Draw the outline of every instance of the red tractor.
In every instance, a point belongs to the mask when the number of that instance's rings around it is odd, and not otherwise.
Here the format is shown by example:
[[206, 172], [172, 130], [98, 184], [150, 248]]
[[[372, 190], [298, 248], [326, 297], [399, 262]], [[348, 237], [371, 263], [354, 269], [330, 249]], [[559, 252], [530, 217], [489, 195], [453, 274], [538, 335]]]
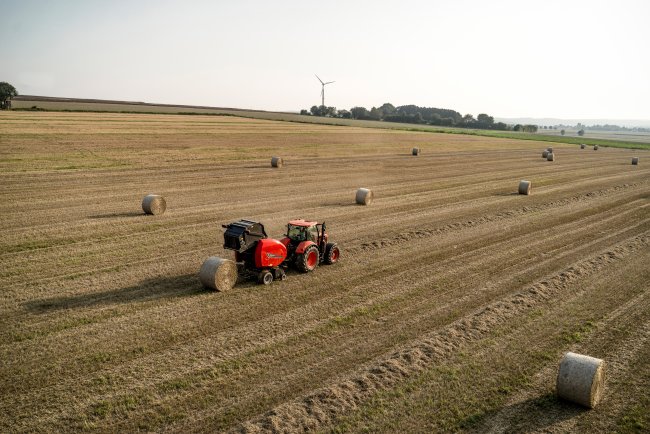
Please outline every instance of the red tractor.
[[240, 273], [251, 273], [256, 275], [258, 282], [267, 285], [276, 279], [282, 280], [286, 279], [285, 269], [291, 266], [302, 272], [312, 272], [320, 263], [331, 264], [338, 262], [340, 254], [338, 244], [328, 242], [328, 236], [325, 223], [320, 224], [316, 222], [299, 219], [288, 222], [286, 235], [280, 240], [268, 238], [263, 225], [256, 221], [242, 220], [222, 226], [226, 229], [224, 235], [224, 249], [235, 250], [235, 259]]

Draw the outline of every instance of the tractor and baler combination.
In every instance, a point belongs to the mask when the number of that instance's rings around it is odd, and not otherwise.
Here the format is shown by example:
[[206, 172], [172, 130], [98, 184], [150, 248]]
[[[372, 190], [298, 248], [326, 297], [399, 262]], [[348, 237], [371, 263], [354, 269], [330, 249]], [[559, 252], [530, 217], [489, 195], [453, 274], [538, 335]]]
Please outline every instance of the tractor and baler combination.
[[213, 256], [207, 259], [202, 265], [199, 276], [202, 283], [205, 287], [221, 291], [231, 289], [239, 276], [256, 278], [258, 282], [267, 285], [276, 280], [286, 280], [286, 269], [292, 267], [303, 273], [312, 272], [320, 264], [334, 264], [339, 260], [340, 250], [337, 244], [329, 241], [325, 223], [319, 223], [301, 219], [289, 221], [287, 225], [287, 233], [279, 240], [268, 237], [262, 223], [244, 219], [222, 226], [225, 230], [223, 248], [234, 251], [234, 261]]

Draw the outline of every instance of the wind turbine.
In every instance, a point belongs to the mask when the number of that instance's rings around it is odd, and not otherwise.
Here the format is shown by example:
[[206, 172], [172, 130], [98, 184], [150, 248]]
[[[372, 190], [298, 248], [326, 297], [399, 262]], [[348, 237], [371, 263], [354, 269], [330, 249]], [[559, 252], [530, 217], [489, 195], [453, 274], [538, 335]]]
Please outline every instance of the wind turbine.
[[330, 84], [335, 82], [336, 81], [324, 82], [316, 75], [317, 79], [319, 80], [322, 85], [321, 98], [322, 96], [322, 106], [325, 106], [324, 101], [324, 97], [325, 93], [324, 90], [326, 85]]

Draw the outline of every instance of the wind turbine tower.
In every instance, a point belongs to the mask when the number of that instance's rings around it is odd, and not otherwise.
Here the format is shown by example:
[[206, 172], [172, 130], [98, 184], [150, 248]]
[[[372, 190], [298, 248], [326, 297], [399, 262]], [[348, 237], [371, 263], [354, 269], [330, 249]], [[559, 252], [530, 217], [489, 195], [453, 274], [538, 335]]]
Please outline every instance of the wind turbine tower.
[[325, 106], [324, 100], [325, 90], [325, 86], [329, 84], [333, 83], [336, 81], [324, 82], [316, 75], [317, 78], [320, 82], [322, 86], [321, 94], [322, 100], [322, 106]]

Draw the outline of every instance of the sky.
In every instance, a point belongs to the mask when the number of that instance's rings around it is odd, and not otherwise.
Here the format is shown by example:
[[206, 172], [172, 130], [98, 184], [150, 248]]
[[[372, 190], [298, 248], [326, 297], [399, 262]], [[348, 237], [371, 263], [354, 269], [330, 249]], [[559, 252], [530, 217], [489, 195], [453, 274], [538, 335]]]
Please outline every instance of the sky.
[[72, 0], [66, 1], [0, 0], [0, 80], [13, 84], [20, 94], [292, 111], [320, 104], [321, 86], [314, 74], [334, 83], [326, 87], [326, 105], [346, 110], [354, 106], [376, 107], [386, 102], [453, 109], [465, 114], [487, 113], [496, 117], [524, 117], [650, 119], [650, 0], [555, 0], [337, 1], [270, 1]]

